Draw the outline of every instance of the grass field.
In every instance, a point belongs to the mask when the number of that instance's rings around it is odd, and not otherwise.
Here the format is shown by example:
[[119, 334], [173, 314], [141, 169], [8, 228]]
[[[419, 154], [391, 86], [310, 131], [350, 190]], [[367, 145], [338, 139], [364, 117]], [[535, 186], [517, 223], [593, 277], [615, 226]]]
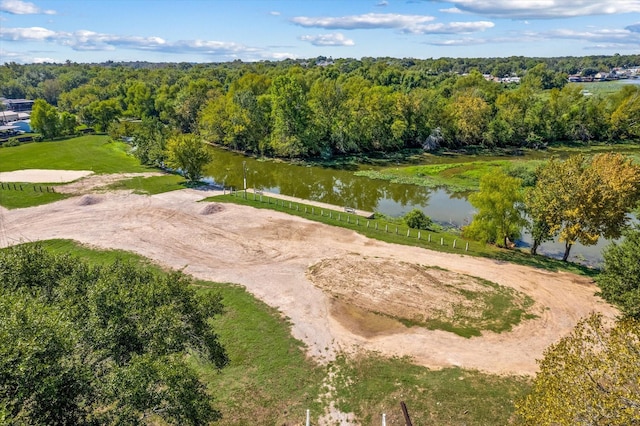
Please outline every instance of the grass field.
[[[361, 425], [379, 424], [382, 412], [387, 414], [387, 424], [402, 424], [401, 400], [406, 402], [414, 424], [461, 425], [509, 425], [514, 409], [513, 402], [528, 392], [531, 383], [528, 378], [493, 375], [455, 368], [436, 371], [414, 365], [408, 359], [386, 358], [371, 353], [349, 358], [342, 356], [328, 365], [319, 365], [307, 358], [302, 343], [291, 337], [289, 324], [277, 311], [257, 300], [237, 285], [206, 282], [193, 282], [197, 289], [213, 289], [222, 295], [226, 312], [212, 323], [230, 357], [230, 365], [220, 371], [194, 357], [190, 361], [210, 390], [215, 405], [224, 415], [219, 425], [272, 424], [303, 424], [306, 408], [310, 410], [313, 425], [332, 401], [343, 412], [353, 412]], [[67, 240], [52, 240], [41, 243], [50, 250], [80, 257], [94, 264], [106, 264], [118, 259], [154, 266], [149, 261], [130, 252], [91, 249]]]
[[97, 173], [145, 172], [153, 169], [140, 165], [137, 159], [127, 153], [127, 145], [120, 142], [112, 142], [107, 135], [87, 135], [81, 137], [45, 142], [30, 143], [12, 147], [0, 148], [0, 172], [27, 169], [85, 170], [90, 170]]
[[0, 188], [0, 206], [10, 209], [29, 207], [54, 202], [66, 198], [68, 195], [53, 192], [50, 186], [37, 184], [3, 184], [3, 188]]
[[141, 194], [149, 194], [149, 195], [167, 192], [187, 188], [187, 182], [182, 176], [171, 174], [161, 176], [141, 177], [136, 177], [129, 179], [119, 181], [109, 186], [109, 189], [116, 190], [132, 190], [136, 193]]

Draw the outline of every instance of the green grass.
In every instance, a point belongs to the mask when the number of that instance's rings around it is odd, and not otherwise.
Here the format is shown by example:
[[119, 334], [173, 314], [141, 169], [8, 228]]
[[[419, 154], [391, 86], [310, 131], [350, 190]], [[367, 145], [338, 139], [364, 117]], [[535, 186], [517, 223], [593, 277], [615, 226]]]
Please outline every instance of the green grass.
[[[238, 285], [205, 282], [196, 282], [197, 289], [219, 291], [223, 297], [226, 312], [212, 323], [230, 357], [230, 365], [220, 371], [194, 357], [190, 361], [208, 387], [214, 399], [214, 404], [224, 415], [219, 425], [272, 424], [303, 424], [306, 408], [311, 410], [312, 424], [317, 424], [317, 420], [332, 400], [340, 410], [355, 413], [359, 424], [379, 424], [382, 412], [387, 414], [387, 424], [402, 424], [402, 414], [399, 403], [405, 401], [414, 424], [463, 425], [499, 425], [508, 424], [513, 415], [515, 400], [521, 398], [530, 388], [530, 380], [522, 377], [493, 375], [457, 368], [450, 368], [437, 371], [414, 365], [408, 359], [387, 358], [371, 353], [351, 358], [341, 356], [327, 366], [321, 366], [306, 358], [302, 343], [291, 336], [289, 323], [274, 309], [257, 300]], [[79, 257], [94, 264], [106, 264], [118, 259], [134, 262], [161, 269], [150, 261], [134, 253], [116, 250], [95, 250], [68, 240], [49, 240], [41, 243], [50, 250]], [[333, 374], [331, 398], [324, 396], [328, 389], [323, 387], [323, 382], [329, 371]]]
[[0, 206], [10, 209], [23, 208], [54, 202], [65, 198], [69, 195], [52, 192], [52, 187], [45, 184], [32, 184], [16, 183], [14, 188], [14, 184], [8, 184], [4, 183], [4, 188], [0, 188]]
[[135, 177], [130, 179], [122, 180], [108, 186], [108, 188], [112, 190], [132, 190], [136, 193], [141, 194], [157, 194], [187, 188], [187, 182], [182, 176], [171, 174], [161, 176], [141, 177]]
[[144, 172], [152, 169], [141, 165], [137, 159], [127, 153], [127, 145], [120, 142], [111, 142], [108, 136], [102, 135], [88, 135], [79, 137], [47, 142], [29, 143], [14, 147], [0, 148], [0, 171], [11, 171], [25, 169], [91, 170], [98, 173]]
[[267, 425], [302, 424], [307, 409], [316, 414], [323, 410], [318, 400], [325, 369], [306, 357], [303, 344], [291, 336], [289, 323], [274, 309], [254, 298], [238, 285], [203, 283], [208, 288], [213, 288], [222, 294], [225, 314], [215, 319], [213, 324], [230, 356], [230, 364], [220, 372], [212, 368], [210, 364], [193, 359], [193, 364], [202, 375], [216, 399], [216, 403], [223, 415], [220, 425], [239, 425], [258, 424]]
[[361, 424], [368, 425], [380, 424], [382, 412], [386, 414], [387, 424], [405, 424], [400, 402], [405, 402], [413, 424], [418, 425], [506, 425], [513, 421], [514, 401], [523, 397], [530, 390], [530, 382], [528, 378], [518, 377], [503, 377], [457, 368], [450, 368], [434, 371], [411, 364], [410, 360], [403, 358], [388, 359], [375, 354], [349, 359], [342, 357], [334, 364], [337, 405], [342, 411], [355, 413]]
[[537, 317], [527, 311], [534, 304], [534, 300], [522, 293], [510, 288], [482, 279], [471, 277], [478, 284], [490, 290], [486, 291], [472, 291], [459, 289], [453, 285], [442, 283], [444, 287], [448, 287], [451, 294], [462, 294], [468, 302], [453, 305], [454, 316], [448, 317], [438, 312], [429, 313], [433, 316], [423, 321], [413, 322], [409, 324], [401, 320], [406, 325], [421, 325], [433, 330], [437, 329], [451, 332], [464, 337], [480, 336], [484, 330], [500, 333], [511, 330], [513, 326], [517, 325], [524, 319], [531, 319]]
[[[220, 195], [207, 198], [201, 201], [216, 202], [225, 202], [250, 206], [255, 208], [268, 209], [302, 217], [315, 221], [352, 230], [371, 238], [391, 243], [421, 247], [433, 250], [457, 254], [491, 258], [501, 262], [509, 262], [533, 267], [551, 271], [565, 271], [588, 276], [596, 276], [599, 272], [582, 265], [562, 261], [538, 255], [534, 256], [519, 250], [507, 250], [492, 245], [466, 240], [457, 233], [444, 230], [421, 231], [421, 239], [418, 239], [418, 230], [410, 230], [410, 237], [407, 236], [408, 227], [395, 220], [391, 221], [374, 219], [370, 220], [347, 213], [331, 212], [331, 217], [329, 211], [301, 203], [291, 203], [266, 196], [258, 197], [254, 200], [253, 194], [249, 193], [245, 199], [242, 192], [237, 192], [232, 195]], [[452, 247], [455, 239], [456, 247]]]

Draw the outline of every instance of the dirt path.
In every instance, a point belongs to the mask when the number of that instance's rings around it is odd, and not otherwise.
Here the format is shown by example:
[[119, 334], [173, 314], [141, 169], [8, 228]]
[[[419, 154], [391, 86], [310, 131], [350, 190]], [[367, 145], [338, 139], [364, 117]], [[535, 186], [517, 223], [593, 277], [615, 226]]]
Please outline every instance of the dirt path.
[[[204, 204], [196, 201], [213, 194], [188, 189], [151, 196], [136, 195], [126, 192], [104, 192], [82, 197], [74, 197], [52, 204], [25, 209], [2, 210], [2, 245], [54, 238], [67, 238], [100, 247], [130, 250], [173, 268], [180, 268], [196, 277], [213, 281], [239, 283], [260, 299], [277, 308], [292, 321], [292, 334], [306, 344], [310, 355], [321, 361], [333, 358], [337, 351], [373, 350], [392, 355], [407, 355], [413, 357], [416, 363], [431, 367], [461, 366], [494, 373], [533, 374], [537, 369], [536, 360], [547, 346], [567, 334], [580, 318], [595, 310], [612, 317], [616, 311], [594, 295], [596, 287], [586, 278], [567, 273], [554, 273], [491, 260], [384, 243], [366, 238], [354, 232], [271, 211], [227, 204]], [[445, 268], [456, 273], [471, 275], [514, 288], [530, 296], [536, 301], [537, 319], [525, 321], [508, 333], [485, 333], [481, 336], [468, 339], [446, 332], [412, 328], [391, 328], [372, 335], [361, 332], [333, 308], [332, 299], [310, 281], [307, 275], [310, 266], [322, 261], [346, 255], [359, 261], [376, 258]]]

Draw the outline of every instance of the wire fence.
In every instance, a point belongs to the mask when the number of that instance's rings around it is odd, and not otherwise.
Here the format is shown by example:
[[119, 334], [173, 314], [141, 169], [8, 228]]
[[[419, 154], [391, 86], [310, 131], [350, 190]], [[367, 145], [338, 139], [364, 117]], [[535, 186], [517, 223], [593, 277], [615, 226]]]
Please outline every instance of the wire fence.
[[30, 185], [18, 183], [4, 183], [0, 182], [0, 190], [21, 191], [28, 191], [44, 193], [55, 193], [55, 187], [50, 186], [34, 185]]
[[225, 189], [225, 194], [255, 202], [270, 205], [277, 209], [290, 212], [303, 217], [308, 216], [317, 218], [316, 220], [367, 233], [386, 235], [388, 239], [400, 242], [404, 240], [412, 240], [411, 245], [428, 246], [438, 245], [451, 251], [458, 251], [465, 252], [474, 251], [470, 242], [449, 234], [445, 236], [436, 231], [424, 230], [410, 228], [406, 225], [365, 217], [358, 215], [356, 210], [350, 207], [336, 208], [319, 207], [266, 195], [261, 191], [256, 190], [250, 193], [242, 190]]

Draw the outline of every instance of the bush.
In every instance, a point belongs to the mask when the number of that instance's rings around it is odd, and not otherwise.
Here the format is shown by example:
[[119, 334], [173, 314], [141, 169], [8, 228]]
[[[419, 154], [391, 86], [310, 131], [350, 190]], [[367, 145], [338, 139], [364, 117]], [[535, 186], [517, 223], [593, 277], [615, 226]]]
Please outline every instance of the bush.
[[433, 224], [431, 218], [425, 215], [420, 209], [414, 209], [406, 214], [404, 218], [405, 222], [409, 228], [416, 229], [425, 230], [430, 229]]

